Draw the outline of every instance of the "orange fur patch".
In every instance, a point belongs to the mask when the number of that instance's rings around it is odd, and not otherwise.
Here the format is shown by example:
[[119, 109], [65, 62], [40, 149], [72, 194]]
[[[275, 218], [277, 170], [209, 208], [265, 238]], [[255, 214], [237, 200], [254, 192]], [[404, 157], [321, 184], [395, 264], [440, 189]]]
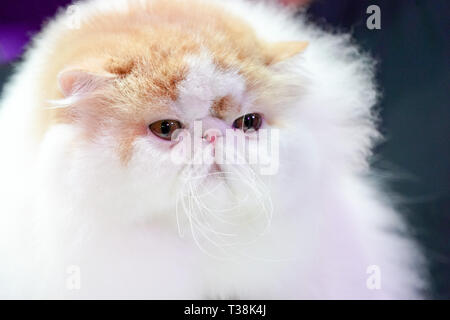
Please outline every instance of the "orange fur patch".
[[223, 119], [225, 118], [227, 112], [231, 111], [234, 107], [237, 107], [236, 103], [232, 97], [230, 96], [223, 96], [225, 97], [218, 98], [214, 101], [210, 109], [213, 116]]

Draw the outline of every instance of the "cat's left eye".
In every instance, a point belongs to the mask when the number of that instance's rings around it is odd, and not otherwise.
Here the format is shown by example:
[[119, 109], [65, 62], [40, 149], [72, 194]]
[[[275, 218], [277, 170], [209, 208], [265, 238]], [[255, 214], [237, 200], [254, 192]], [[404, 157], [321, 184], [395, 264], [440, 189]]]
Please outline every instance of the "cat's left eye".
[[257, 131], [261, 126], [262, 122], [262, 117], [260, 114], [256, 113], [250, 113], [242, 116], [236, 119], [233, 123], [233, 128], [242, 130], [245, 132]]
[[180, 122], [176, 120], [159, 120], [149, 125], [149, 129], [153, 132], [152, 133], [161, 138], [165, 140], [171, 140], [172, 134], [173, 134], [175, 130], [183, 128]]

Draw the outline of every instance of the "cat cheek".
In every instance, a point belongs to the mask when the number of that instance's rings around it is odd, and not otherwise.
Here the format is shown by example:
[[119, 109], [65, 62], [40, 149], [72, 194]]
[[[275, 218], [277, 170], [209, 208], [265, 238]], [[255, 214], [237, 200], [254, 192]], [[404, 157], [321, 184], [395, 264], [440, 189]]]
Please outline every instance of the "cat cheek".
[[118, 142], [117, 145], [117, 149], [118, 155], [120, 160], [123, 165], [127, 165], [133, 156], [135, 151], [134, 147], [136, 140], [146, 134], [145, 128], [141, 126], [136, 125], [134, 126], [129, 126], [128, 129], [122, 130], [118, 132], [114, 130], [111, 134], [114, 136], [114, 140]]

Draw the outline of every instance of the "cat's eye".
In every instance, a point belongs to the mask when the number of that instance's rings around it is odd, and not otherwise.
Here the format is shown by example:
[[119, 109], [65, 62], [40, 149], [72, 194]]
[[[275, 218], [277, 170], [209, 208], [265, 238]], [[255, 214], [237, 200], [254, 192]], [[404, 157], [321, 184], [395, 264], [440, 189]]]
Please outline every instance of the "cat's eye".
[[149, 129], [153, 132], [152, 133], [161, 138], [165, 140], [171, 140], [172, 134], [173, 134], [175, 130], [183, 128], [180, 122], [176, 120], [159, 120], [149, 125]]
[[236, 119], [233, 124], [233, 128], [242, 130], [245, 132], [257, 131], [261, 126], [262, 122], [262, 117], [260, 114], [256, 113], [250, 113], [242, 116]]

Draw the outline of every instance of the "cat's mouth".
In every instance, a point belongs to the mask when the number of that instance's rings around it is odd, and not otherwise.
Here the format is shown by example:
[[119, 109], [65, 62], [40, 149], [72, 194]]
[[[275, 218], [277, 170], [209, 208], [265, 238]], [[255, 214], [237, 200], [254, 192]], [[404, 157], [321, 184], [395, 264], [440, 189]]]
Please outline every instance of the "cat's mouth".
[[211, 164], [209, 168], [208, 173], [218, 173], [222, 172], [222, 167], [221, 169], [220, 165], [215, 162]]

